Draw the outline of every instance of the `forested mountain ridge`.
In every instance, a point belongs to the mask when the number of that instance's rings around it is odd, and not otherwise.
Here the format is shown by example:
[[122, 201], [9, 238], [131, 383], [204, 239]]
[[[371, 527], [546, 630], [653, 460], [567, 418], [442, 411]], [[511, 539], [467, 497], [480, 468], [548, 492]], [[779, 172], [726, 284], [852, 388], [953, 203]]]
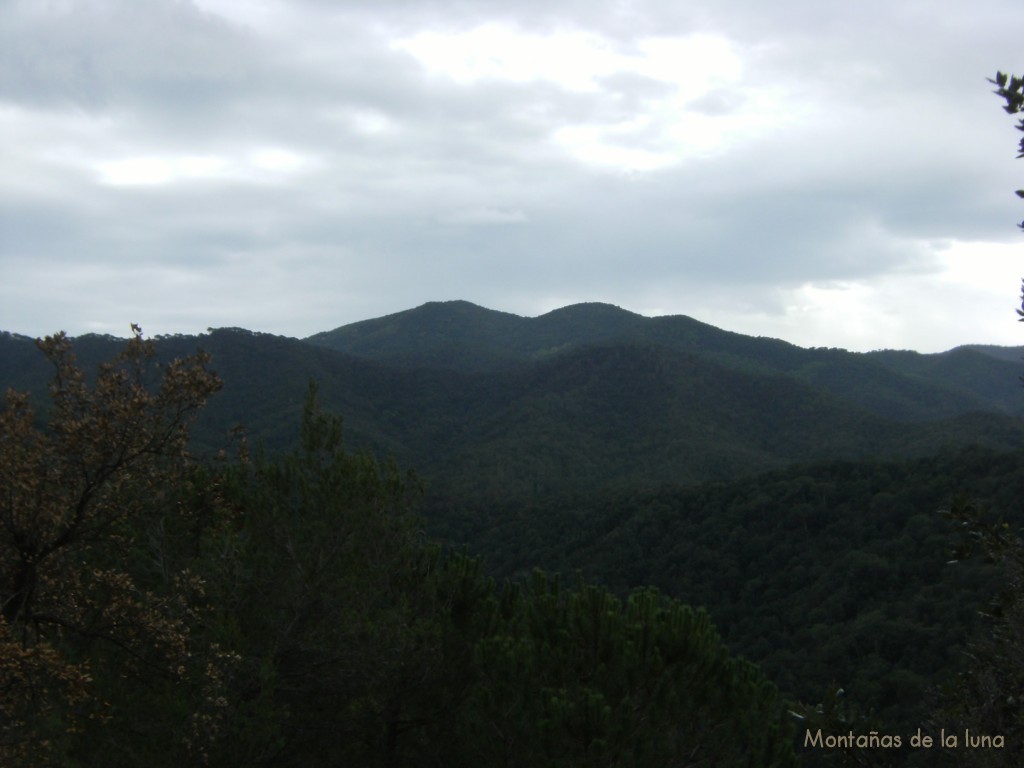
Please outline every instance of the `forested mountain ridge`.
[[[350, 443], [418, 469], [432, 492], [480, 498], [503, 498], [633, 484], [687, 483], [730, 478], [820, 458], [892, 458], [927, 455], [944, 446], [979, 443], [1006, 449], [1024, 447], [1024, 421], [1000, 409], [1003, 363], [975, 352], [957, 352], [932, 364], [908, 353], [891, 354], [882, 363], [838, 350], [805, 350], [783, 343], [728, 334], [684, 318], [667, 318], [665, 326], [695, 328], [708, 337], [693, 351], [651, 340], [592, 341], [626, 324], [643, 325], [647, 319], [600, 305], [588, 305], [547, 314], [539, 343], [568, 348], [497, 371], [464, 371], [455, 366], [412, 368], [360, 357], [293, 339], [235, 329], [219, 329], [199, 337], [164, 337], [156, 343], [165, 358], [181, 357], [202, 346], [225, 382], [223, 392], [212, 399], [194, 433], [199, 445], [216, 448], [231, 425], [244, 424], [251, 439], [274, 449], [287, 445], [309, 380], [317, 380], [325, 407], [344, 415]], [[0, 336], [0, 385], [42, 392], [49, 372], [30, 339]], [[87, 335], [75, 341], [85, 368], [111, 355], [119, 340]], [[431, 307], [434, 326], [448, 324], [457, 335], [482, 337], [485, 324], [455, 322], [447, 304]], [[453, 307], [456, 316], [488, 312], [460, 302]], [[955, 378], [970, 367], [972, 392]], [[511, 334], [506, 350], [526, 343]], [[946, 365], [945, 361], [966, 356], [967, 364]], [[519, 322], [496, 312], [498, 324]], [[589, 338], [589, 343], [563, 342], [567, 338]], [[394, 341], [414, 332], [397, 330]]]
[[965, 349], [980, 352], [999, 359], [1008, 361], [1016, 364], [1024, 361], [1024, 346], [1015, 346], [1011, 347], [994, 345], [974, 344], [970, 344], [958, 347], [950, 351], [955, 351], [961, 349]]
[[380, 318], [355, 323], [306, 338], [311, 343], [402, 368], [440, 368], [471, 372], [489, 372], [535, 363], [587, 345], [632, 344], [655, 345], [711, 359], [725, 366], [757, 373], [780, 373], [797, 378], [890, 418], [907, 420], [954, 416], [974, 409], [1024, 414], [1017, 381], [1024, 368], [1018, 349], [980, 345], [966, 346], [935, 355], [889, 350], [855, 354], [842, 349], [804, 348], [776, 339], [732, 333], [682, 315], [645, 317], [608, 304], [587, 303], [568, 306], [531, 319], [490, 310], [462, 301], [432, 303]]
[[[923, 693], [952, 672], [978, 605], [990, 594], [992, 571], [975, 566], [944, 571], [949, 531], [934, 512], [956, 492], [967, 492], [1011, 516], [1023, 482], [1017, 468], [1024, 445], [1024, 424], [1010, 405], [1020, 393], [1015, 364], [987, 351], [960, 348], [937, 356], [891, 351], [862, 355], [836, 350], [805, 350], [782, 342], [728, 334], [685, 318], [666, 318], [656, 339], [645, 331], [648, 319], [600, 304], [550, 312], [539, 336], [521, 335], [517, 318], [459, 303], [431, 306], [425, 328], [400, 323], [389, 332], [394, 349], [415, 349], [418, 333], [426, 355], [438, 334], [446, 339], [449, 363], [412, 365], [368, 353], [342, 352], [305, 341], [236, 329], [215, 329], [204, 335], [157, 338], [157, 356], [163, 363], [204, 348], [224, 383], [195, 424], [193, 447], [208, 455], [224, 444], [228, 429], [239, 422], [270, 457], [295, 448], [295, 422], [302, 421], [309, 380], [319, 381], [320, 403], [345, 419], [345, 442], [414, 469], [426, 483], [425, 530], [469, 552], [486, 555], [495, 575], [521, 579], [537, 566], [565, 572], [576, 569], [623, 597], [636, 585], [653, 585], [678, 600], [706, 606], [731, 650], [761, 664], [786, 695], [812, 702], [822, 686], [837, 680], [896, 728], [919, 718]], [[43, 394], [53, 371], [32, 339], [0, 333], [0, 385]], [[82, 336], [73, 347], [87, 373], [116, 354], [123, 342], [110, 337]], [[308, 516], [329, 531], [332, 523], [303, 510], [293, 521], [267, 517], [270, 547]], [[469, 371], [459, 361], [478, 353], [509, 364]], [[542, 582], [521, 610], [549, 604], [549, 582]], [[310, 510], [338, 493], [325, 477]], [[487, 329], [491, 321], [504, 327], [505, 341], [495, 347]], [[543, 353], [509, 362], [532, 344]], [[504, 649], [489, 674], [503, 675]]]

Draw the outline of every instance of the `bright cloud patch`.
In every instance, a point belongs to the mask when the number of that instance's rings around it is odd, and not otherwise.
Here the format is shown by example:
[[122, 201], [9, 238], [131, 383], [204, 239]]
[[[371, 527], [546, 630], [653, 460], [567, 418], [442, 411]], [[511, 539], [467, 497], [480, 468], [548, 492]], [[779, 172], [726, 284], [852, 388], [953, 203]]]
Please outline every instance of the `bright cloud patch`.
[[567, 31], [544, 36], [524, 33], [494, 24], [487, 24], [468, 31], [458, 33], [422, 32], [412, 37], [393, 41], [391, 47], [411, 53], [426, 69], [448, 76], [460, 83], [470, 83], [485, 79], [494, 79], [516, 82], [549, 81], [573, 91], [594, 92], [602, 89], [601, 80], [619, 73], [634, 73], [676, 85], [684, 98], [697, 98], [720, 81], [735, 81], [741, 73], [741, 62], [725, 38], [707, 35], [644, 38], [626, 50], [616, 46], [605, 38], [590, 32]]
[[[920, 351], [939, 352], [960, 344], [979, 343], [1021, 344], [1022, 336], [1014, 311], [1022, 272], [1020, 245], [957, 241], [934, 247], [938, 262], [936, 271], [928, 273], [894, 273], [865, 280], [806, 284], [779, 292], [785, 309], [782, 315], [741, 318], [723, 316], [724, 325], [747, 332], [784, 337], [804, 346], [838, 346], [861, 351], [891, 347], [912, 348]], [[976, 328], [996, 329], [981, 338]]]
[[670, 166], [677, 156], [671, 151], [658, 151], [639, 146], [631, 146], [635, 140], [637, 125], [634, 121], [613, 125], [590, 125], [568, 126], [557, 130], [553, 137], [555, 142], [572, 155], [586, 164], [639, 171], [648, 171]]
[[250, 162], [257, 168], [268, 171], [285, 173], [295, 171], [304, 166], [304, 160], [300, 155], [287, 150], [276, 148], [265, 148], [252, 153]]
[[517, 83], [548, 82], [574, 93], [591, 94], [609, 104], [620, 96], [615, 79], [624, 75], [642, 79], [657, 86], [631, 106], [629, 118], [565, 124], [553, 128], [552, 137], [556, 145], [585, 164], [639, 171], [663, 168], [691, 155], [707, 153], [724, 144], [738, 119], [750, 130], [752, 116], [743, 113], [742, 104], [755, 101], [760, 117], [753, 120], [754, 125], [771, 116], [772, 106], [764, 99], [737, 95], [743, 73], [742, 60], [732, 44], [723, 37], [703, 34], [643, 38], [626, 48], [594, 33], [569, 31], [547, 35], [526, 34], [493, 23], [460, 33], [425, 32], [393, 42], [392, 48], [410, 53], [427, 71], [448, 77], [461, 85], [490, 80]]
[[643, 39], [638, 42], [639, 55], [628, 59], [624, 63], [632, 66], [626, 70], [674, 84], [678, 90], [676, 98], [681, 101], [695, 100], [721, 85], [738, 83], [743, 71], [741, 60], [729, 41], [721, 37], [706, 35], [691, 35], [684, 37], [660, 37]]
[[138, 156], [100, 163], [96, 166], [101, 182], [113, 186], [153, 186], [207, 179], [223, 179], [252, 180], [257, 177], [276, 176], [293, 173], [303, 168], [308, 162], [303, 156], [287, 150], [276, 148], [260, 148], [238, 157], [214, 156], [171, 155], [161, 156]]
[[622, 70], [622, 55], [615, 52], [600, 36], [582, 32], [567, 32], [548, 36], [528, 35], [494, 24], [486, 24], [462, 33], [422, 32], [412, 37], [393, 41], [392, 48], [410, 53], [428, 70], [442, 74], [464, 84], [488, 78], [522, 83], [537, 80], [548, 80], [574, 91], [598, 91], [597, 79]]
[[159, 185], [185, 179], [206, 178], [219, 175], [223, 172], [226, 164], [222, 159], [215, 157], [185, 156], [183, 157], [136, 157], [100, 164], [98, 168], [103, 183], [118, 186], [134, 186]]

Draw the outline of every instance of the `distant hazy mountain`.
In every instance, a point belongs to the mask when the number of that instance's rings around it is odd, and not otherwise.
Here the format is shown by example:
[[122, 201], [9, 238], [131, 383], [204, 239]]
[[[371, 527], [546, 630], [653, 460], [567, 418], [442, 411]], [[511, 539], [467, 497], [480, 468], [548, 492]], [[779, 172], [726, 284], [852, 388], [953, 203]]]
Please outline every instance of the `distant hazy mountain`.
[[400, 313], [348, 325], [307, 338], [308, 342], [401, 368], [440, 368], [468, 372], [497, 371], [534, 363], [589, 345], [615, 343], [654, 345], [711, 359], [729, 368], [759, 373], [783, 373], [848, 400], [881, 415], [903, 420], [949, 417], [977, 409], [1024, 414], [1024, 397], [1018, 379], [1024, 371], [1024, 348], [962, 347], [943, 354], [886, 351], [861, 354], [838, 349], [805, 349], [777, 339], [747, 336], [719, 329], [685, 316], [644, 317], [607, 304], [589, 303], [569, 306], [532, 319], [493, 311], [462, 301], [429, 303]]
[[1019, 364], [1024, 363], [1024, 346], [1015, 346], [1011, 347], [992, 345], [977, 345], [965, 345], [957, 348], [952, 351], [963, 350], [969, 350], [976, 351], [1003, 360]]
[[[162, 355], [173, 358], [204, 347], [226, 383], [195, 431], [200, 446], [217, 447], [229, 425], [244, 423], [253, 439], [273, 448], [293, 440], [308, 380], [317, 379], [324, 404], [345, 417], [350, 443], [388, 455], [421, 472], [437, 492], [490, 498], [615, 486], [725, 479], [798, 461], [830, 458], [922, 456], [946, 446], [981, 443], [1002, 449], [1024, 446], [1020, 365], [983, 349], [963, 348], [935, 356], [900, 351], [857, 354], [835, 349], [804, 349], [785, 342], [726, 332], [684, 316], [647, 318], [604, 304], [580, 304], [528, 319], [463, 302], [444, 302], [346, 326], [304, 341], [226, 328], [199, 337], [177, 336], [158, 340]], [[48, 370], [30, 339], [0, 335], [0, 385], [45, 392]], [[87, 366], [114, 356], [122, 341], [87, 335], [76, 340], [76, 349]]]

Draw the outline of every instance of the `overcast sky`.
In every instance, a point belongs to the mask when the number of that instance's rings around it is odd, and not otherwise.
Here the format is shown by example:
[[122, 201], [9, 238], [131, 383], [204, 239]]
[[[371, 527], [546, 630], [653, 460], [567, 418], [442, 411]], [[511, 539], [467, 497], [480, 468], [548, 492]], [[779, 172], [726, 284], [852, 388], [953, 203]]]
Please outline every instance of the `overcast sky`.
[[1024, 183], [1024, 162], [1014, 162], [1019, 135], [985, 79], [997, 71], [1024, 72], [1024, 4], [1017, 0], [861, 0], [857, 3], [816, 0], [579, 1], [521, 0], [3, 0], [0, 17], [0, 328], [33, 336], [57, 331], [126, 334], [132, 321], [152, 335], [230, 326], [300, 337], [437, 300], [461, 299], [528, 317], [583, 300], [608, 302], [645, 315], [684, 314], [732, 331], [782, 338], [804, 346], [940, 351], [965, 342], [1024, 344], [1014, 313], [1024, 266], [1023, 206], [1012, 193]]

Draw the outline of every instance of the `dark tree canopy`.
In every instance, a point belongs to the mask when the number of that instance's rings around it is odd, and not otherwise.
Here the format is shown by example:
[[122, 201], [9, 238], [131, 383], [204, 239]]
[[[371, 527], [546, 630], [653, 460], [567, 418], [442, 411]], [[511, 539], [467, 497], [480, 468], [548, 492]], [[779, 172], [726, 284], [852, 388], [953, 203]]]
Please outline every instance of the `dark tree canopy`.
[[792, 731], [781, 696], [755, 665], [732, 657], [705, 613], [643, 589], [622, 601], [603, 588], [581, 582], [573, 590], [538, 572], [530, 588], [497, 588], [477, 560], [425, 540], [416, 510], [422, 496], [417, 476], [343, 446], [341, 419], [321, 412], [311, 385], [295, 449], [275, 454], [242, 451], [236, 459], [196, 460], [186, 450], [191, 419], [221, 384], [201, 354], [161, 365], [137, 328], [122, 354], [91, 377], [80, 369], [63, 334], [38, 343], [56, 369], [46, 419], [37, 419], [27, 394], [10, 393], [0, 416], [0, 760], [3, 766], [277, 766], [550, 766], [642, 768], [666, 765], [794, 766]]
[[[1006, 74], [1000, 71], [995, 78], [989, 78], [989, 82], [997, 86], [995, 93], [1005, 100], [1004, 110], [1011, 115], [1020, 113], [1024, 108], [1024, 78]], [[1024, 281], [1022, 281], [1021, 307], [1017, 311], [1019, 321], [1024, 322]], [[1022, 137], [1018, 147], [1019, 152], [1017, 159], [1024, 158], [1024, 137]], [[1024, 132], [1024, 118], [1020, 118], [1016, 127], [1018, 131]], [[1024, 198], [1024, 189], [1017, 189], [1016, 194], [1019, 198]], [[1024, 230], [1024, 220], [1017, 225]]]
[[[133, 335], [119, 356], [89, 377], [77, 364], [68, 338], [62, 333], [38, 341], [39, 349], [54, 366], [46, 423], [36, 415], [27, 394], [8, 391], [0, 416], [0, 759], [4, 765], [43, 765], [69, 763], [76, 735], [91, 722], [112, 725], [91, 741], [97, 751], [124, 739], [123, 714], [129, 711], [141, 719], [163, 690], [203, 690], [213, 702], [227, 656], [196, 639], [205, 584], [175, 552], [173, 530], [196, 523], [192, 509], [177, 502], [190, 484], [190, 462], [186, 451], [189, 423], [221, 383], [202, 354], [155, 365], [153, 345], [132, 325]], [[185, 747], [187, 724], [167, 722], [163, 735], [196, 758], [209, 723], [198, 709], [190, 710], [197, 738]], [[168, 746], [151, 729], [148, 741], [157, 751]], [[119, 755], [107, 754], [112, 766]], [[134, 758], [149, 762], [141, 751]]]

